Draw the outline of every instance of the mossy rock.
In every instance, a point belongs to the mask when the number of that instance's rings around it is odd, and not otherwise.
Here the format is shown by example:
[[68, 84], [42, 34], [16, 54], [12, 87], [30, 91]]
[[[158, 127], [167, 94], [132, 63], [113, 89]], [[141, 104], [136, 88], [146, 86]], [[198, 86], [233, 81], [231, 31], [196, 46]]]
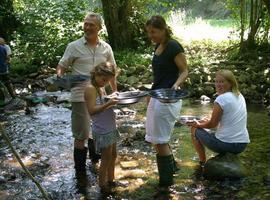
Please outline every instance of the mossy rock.
[[201, 84], [202, 82], [202, 78], [200, 73], [191, 72], [189, 75], [190, 79], [192, 84], [199, 83]]
[[204, 177], [209, 180], [215, 180], [234, 179], [238, 179], [243, 178], [247, 175], [247, 171], [245, 167], [242, 164], [237, 155], [228, 153], [227, 153], [223, 155], [218, 155], [208, 160], [205, 165], [204, 170]]
[[204, 91], [206, 95], [211, 96], [215, 93], [215, 90], [213, 86], [208, 85], [204, 87]]

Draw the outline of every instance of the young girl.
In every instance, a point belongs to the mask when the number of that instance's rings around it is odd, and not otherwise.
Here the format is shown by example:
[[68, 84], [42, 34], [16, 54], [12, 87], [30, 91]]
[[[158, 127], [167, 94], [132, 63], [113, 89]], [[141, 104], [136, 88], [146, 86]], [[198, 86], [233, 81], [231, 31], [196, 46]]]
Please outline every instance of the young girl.
[[116, 128], [115, 115], [112, 106], [117, 105], [117, 101], [114, 97], [107, 101], [106, 102], [104, 98], [105, 92], [104, 87], [111, 79], [115, 77], [115, 70], [113, 66], [109, 63], [102, 63], [95, 67], [91, 73], [91, 84], [88, 85], [85, 90], [85, 98], [87, 107], [92, 119], [92, 131], [96, 149], [97, 153], [101, 153], [101, 162], [99, 172], [99, 185], [102, 193], [106, 193], [110, 192], [109, 184], [110, 186], [113, 182], [114, 178], [115, 161], [117, 156], [116, 147], [116, 141], [119, 140], [119, 134]]

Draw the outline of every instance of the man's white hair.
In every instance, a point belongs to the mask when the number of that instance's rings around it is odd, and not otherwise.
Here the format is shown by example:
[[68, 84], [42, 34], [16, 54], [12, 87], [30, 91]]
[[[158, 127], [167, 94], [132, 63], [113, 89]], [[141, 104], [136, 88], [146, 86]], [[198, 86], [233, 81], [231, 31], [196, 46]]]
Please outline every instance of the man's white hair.
[[85, 19], [86, 20], [88, 18], [96, 18], [99, 26], [100, 26], [100, 30], [102, 27], [102, 25], [103, 21], [101, 15], [97, 13], [92, 12], [88, 12], [85, 16], [84, 20]]

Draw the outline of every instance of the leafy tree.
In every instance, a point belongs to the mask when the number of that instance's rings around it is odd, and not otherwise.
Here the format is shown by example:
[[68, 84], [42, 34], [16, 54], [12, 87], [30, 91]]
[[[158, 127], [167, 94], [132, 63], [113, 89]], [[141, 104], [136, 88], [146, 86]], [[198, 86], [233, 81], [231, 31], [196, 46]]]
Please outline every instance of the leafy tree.
[[0, 36], [6, 39], [6, 40], [10, 40], [11, 39], [11, 35], [17, 26], [18, 21], [17, 23], [14, 13], [13, 5], [13, 1], [11, 0], [1, 0], [0, 5]]
[[[240, 26], [240, 52], [244, 53], [254, 51], [259, 44], [266, 41], [269, 43], [269, 33], [270, 23], [269, 14], [267, 13], [266, 4], [261, 0], [228, 0], [228, 5], [234, 13], [235, 18], [239, 21]], [[247, 35], [247, 37], [244, 36]]]
[[86, 0], [71, 0], [67, 1], [53, 0], [21, 0], [23, 1], [18, 1], [14, 4], [17, 15], [21, 23], [21, 25], [14, 35], [15, 40], [14, 41], [15, 45], [14, 47], [16, 56], [13, 56], [18, 59], [16, 64], [21, 65], [35, 66], [38, 67], [43, 64], [47, 64], [56, 65], [56, 62], [60, 59], [56, 57], [62, 55], [67, 44], [69, 42], [76, 39], [82, 35], [82, 26], [81, 22], [90, 3]]
[[269, 14], [270, 16], [270, 1], [268, 0], [263, 0], [263, 1], [265, 4]]

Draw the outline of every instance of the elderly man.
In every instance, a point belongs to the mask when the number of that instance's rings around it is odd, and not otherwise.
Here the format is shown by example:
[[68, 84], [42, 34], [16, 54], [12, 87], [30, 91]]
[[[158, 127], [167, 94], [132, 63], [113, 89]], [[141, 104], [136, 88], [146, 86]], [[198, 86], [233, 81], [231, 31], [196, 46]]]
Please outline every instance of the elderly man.
[[[83, 23], [84, 36], [76, 41], [69, 43], [57, 67], [57, 75], [62, 77], [67, 67], [71, 67], [73, 75], [90, 75], [90, 71], [97, 65], [103, 62], [109, 62], [116, 66], [113, 52], [109, 44], [99, 38], [98, 34], [102, 27], [102, 20], [100, 15], [90, 12], [85, 17]], [[98, 163], [99, 156], [95, 152], [93, 140], [90, 138], [90, 118], [86, 106], [84, 98], [84, 92], [86, 84], [81, 84], [71, 89], [71, 96], [72, 108], [71, 121], [72, 131], [74, 139], [74, 154], [75, 170], [77, 175], [84, 174], [86, 173], [85, 164], [86, 166], [87, 148], [85, 147], [85, 143], [88, 139], [89, 156], [93, 164]], [[117, 91], [116, 81], [114, 78], [110, 83], [113, 92]]]

